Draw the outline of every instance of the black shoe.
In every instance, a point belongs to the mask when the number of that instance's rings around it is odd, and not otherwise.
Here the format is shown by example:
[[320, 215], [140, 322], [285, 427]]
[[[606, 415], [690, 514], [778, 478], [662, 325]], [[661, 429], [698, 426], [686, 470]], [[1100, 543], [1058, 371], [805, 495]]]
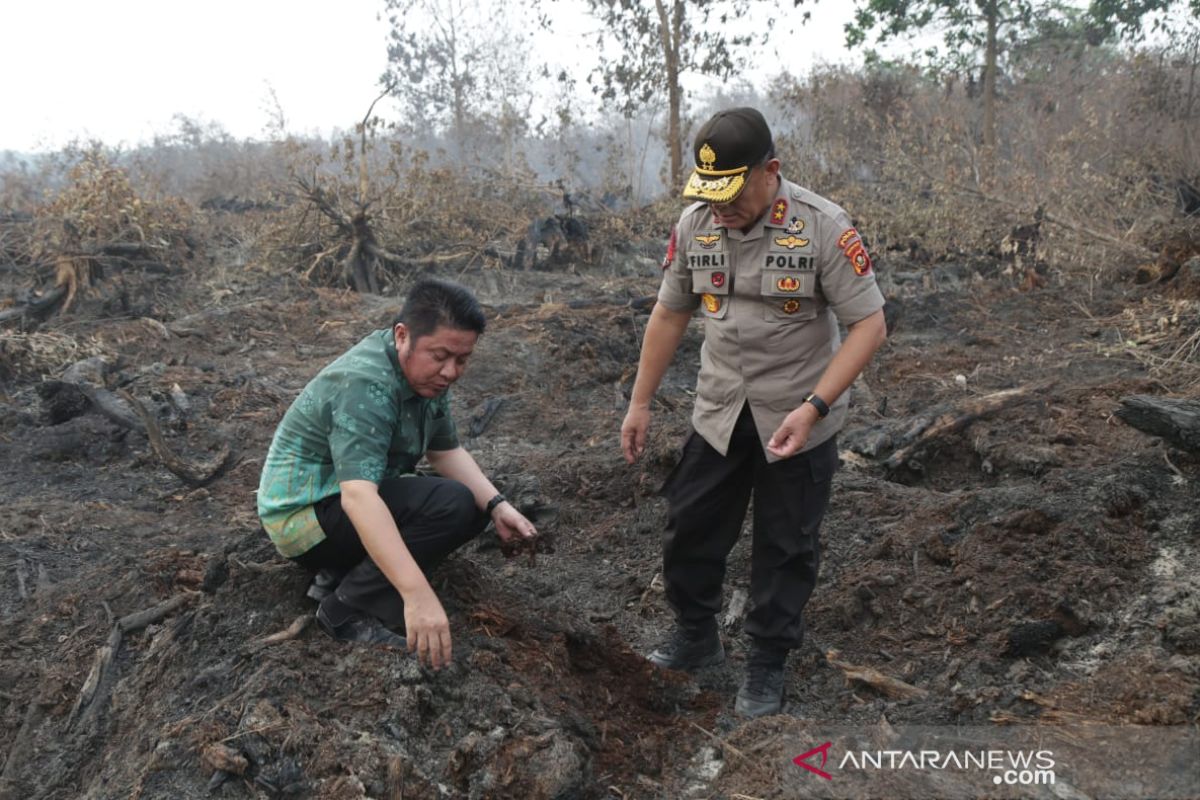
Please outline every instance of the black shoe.
[[784, 687], [784, 679], [787, 651], [767, 649], [756, 645], [752, 647], [751, 653], [747, 661], [745, 678], [736, 698], [735, 713], [742, 717], [753, 718], [780, 713], [782, 706]]
[[686, 671], [691, 671], [723, 663], [725, 656], [724, 650], [715, 626], [708, 632], [689, 631], [676, 626], [667, 642], [648, 656], [650, 662], [662, 668]]
[[320, 602], [337, 588], [346, 572], [323, 567], [316, 572], [306, 592], [307, 597]]
[[[406, 638], [390, 630], [377, 618], [351, 610], [342, 611], [347, 608], [332, 592], [320, 604], [316, 613], [316, 619], [321, 628], [333, 638], [340, 641], [407, 648]], [[336, 625], [332, 619], [341, 619]]]

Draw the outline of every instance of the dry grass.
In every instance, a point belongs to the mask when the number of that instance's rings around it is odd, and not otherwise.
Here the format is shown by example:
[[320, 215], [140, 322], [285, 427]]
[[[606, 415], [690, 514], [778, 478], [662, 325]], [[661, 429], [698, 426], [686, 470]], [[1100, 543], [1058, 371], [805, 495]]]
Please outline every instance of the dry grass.
[[848, 208], [877, 251], [902, 251], [924, 262], [954, 259], [966, 254], [997, 254], [1001, 240], [1015, 226], [1031, 223], [1039, 205], [1053, 221], [1042, 225], [1040, 255], [1052, 268], [1081, 275], [1109, 274], [1161, 247], [1162, 230], [1177, 221], [1175, 179], [1200, 179], [1200, 152], [1187, 131], [1194, 128], [1197, 111], [1185, 103], [1188, 76], [1184, 65], [1165, 59], [1118, 59], [1089, 51], [1071, 63], [1056, 63], [1042, 73], [1031, 70], [1005, 87], [999, 102], [999, 148], [992, 159], [979, 146], [980, 102], [951, 78], [933, 79], [914, 68], [894, 67], [855, 72], [838, 69], [815, 73], [805, 82], [782, 82], [774, 100], [790, 117], [796, 133], [779, 141], [788, 174]]
[[50, 331], [29, 333], [0, 329], [0, 378], [6, 379], [19, 378], [44, 378], [56, 375], [69, 365], [81, 359], [103, 354], [104, 350], [98, 342], [91, 338], [82, 340], [63, 333]]

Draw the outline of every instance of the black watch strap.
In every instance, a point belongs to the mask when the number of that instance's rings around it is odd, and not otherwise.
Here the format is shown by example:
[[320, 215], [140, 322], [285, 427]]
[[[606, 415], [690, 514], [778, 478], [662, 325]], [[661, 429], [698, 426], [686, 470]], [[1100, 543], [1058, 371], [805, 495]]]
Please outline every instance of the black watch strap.
[[507, 502], [507, 498], [501, 493], [497, 493], [491, 500], [489, 500], [486, 506], [486, 514], [490, 516], [496, 507], [502, 503]]
[[811, 403], [818, 410], [818, 419], [823, 419], [829, 414], [830, 408], [824, 400], [814, 393], [810, 393], [805, 399], [805, 402]]

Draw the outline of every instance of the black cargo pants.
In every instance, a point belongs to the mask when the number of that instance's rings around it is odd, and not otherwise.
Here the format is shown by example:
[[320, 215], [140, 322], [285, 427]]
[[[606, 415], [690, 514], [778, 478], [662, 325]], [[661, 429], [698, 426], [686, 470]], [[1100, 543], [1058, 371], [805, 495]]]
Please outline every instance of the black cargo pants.
[[664, 544], [664, 577], [667, 597], [681, 626], [694, 632], [712, 630], [720, 608], [727, 556], [738, 539], [751, 494], [754, 498], [750, 609], [743, 629], [760, 644], [777, 649], [797, 649], [803, 641], [804, 628], [802, 613], [816, 584], [819, 564], [819, 528], [825, 512], [838, 459], [836, 437], [789, 459], [768, 464], [748, 404], [735, 423], [727, 455], [722, 456], [694, 431], [686, 442], [681, 460], [661, 490], [669, 505]]
[[[477, 506], [470, 490], [461, 482], [437, 477], [412, 476], [385, 480], [379, 485], [379, 493], [395, 520], [409, 552], [426, 575], [449, 554], [479, 534], [486, 526], [488, 518]], [[404, 609], [402, 598], [387, 578], [369, 557], [353, 525], [341, 506], [341, 494], [336, 494], [315, 504], [316, 516], [327, 538], [293, 560], [311, 572], [327, 569], [345, 573], [336, 590], [337, 599], [349, 607], [376, 617], [389, 625], [402, 625]]]

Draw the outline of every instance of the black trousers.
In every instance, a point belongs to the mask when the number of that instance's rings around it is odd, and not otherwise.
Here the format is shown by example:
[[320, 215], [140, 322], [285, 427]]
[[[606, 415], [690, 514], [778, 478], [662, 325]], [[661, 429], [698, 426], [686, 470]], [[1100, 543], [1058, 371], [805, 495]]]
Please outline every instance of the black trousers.
[[[460, 482], [442, 478], [416, 476], [384, 480], [379, 486], [379, 493], [395, 520], [409, 552], [426, 575], [449, 554], [479, 534], [486, 526], [488, 518], [476, 505], [470, 490]], [[375, 616], [390, 625], [402, 625], [404, 608], [401, 596], [368, 555], [353, 525], [341, 506], [341, 494], [336, 494], [315, 504], [317, 518], [327, 538], [292, 560], [312, 572], [324, 568], [346, 573], [335, 591], [337, 599], [351, 608]]]
[[804, 629], [802, 612], [816, 584], [819, 564], [819, 528], [826, 509], [838, 460], [836, 437], [794, 457], [768, 464], [748, 404], [737, 419], [726, 456], [722, 456], [694, 431], [685, 444], [680, 463], [668, 478], [662, 490], [669, 507], [664, 543], [664, 575], [666, 595], [682, 627], [696, 632], [713, 629], [720, 608], [727, 557], [739, 536], [751, 494], [754, 498], [750, 607], [743, 629], [762, 646], [791, 650], [802, 644]]

